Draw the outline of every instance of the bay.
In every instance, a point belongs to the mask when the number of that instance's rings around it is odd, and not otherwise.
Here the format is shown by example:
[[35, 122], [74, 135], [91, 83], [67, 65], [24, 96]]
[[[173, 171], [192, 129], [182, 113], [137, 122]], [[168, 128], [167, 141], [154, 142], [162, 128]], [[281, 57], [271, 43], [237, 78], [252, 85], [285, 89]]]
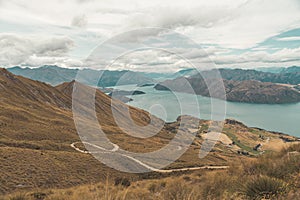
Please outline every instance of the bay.
[[[152, 87], [138, 87], [135, 85], [127, 85], [125, 86], [118, 86], [114, 88], [125, 90], [139, 90], [144, 92], [147, 94], [129, 96], [134, 100], [128, 103], [128, 104], [145, 110], [167, 122], [171, 122], [176, 120], [179, 115], [190, 115], [204, 119], [215, 119], [212, 117], [211, 98], [196, 95], [181, 93], [176, 93], [169, 91], [160, 91], [156, 90]], [[250, 127], [256, 127], [271, 131], [276, 131], [300, 137], [300, 103], [290, 104], [255, 104], [231, 102], [225, 102], [221, 100], [214, 100], [215, 102], [226, 106], [226, 113], [224, 117], [234, 119], [239, 121]]]

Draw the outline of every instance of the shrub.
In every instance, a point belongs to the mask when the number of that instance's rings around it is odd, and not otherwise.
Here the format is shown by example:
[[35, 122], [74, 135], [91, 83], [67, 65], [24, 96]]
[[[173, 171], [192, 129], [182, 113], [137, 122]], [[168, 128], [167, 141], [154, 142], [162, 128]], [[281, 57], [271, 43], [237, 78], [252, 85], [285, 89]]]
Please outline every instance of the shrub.
[[157, 185], [155, 183], [151, 183], [148, 188], [148, 189], [152, 194], [156, 192], [157, 188]]
[[272, 177], [288, 180], [293, 174], [298, 173], [300, 172], [300, 167], [299, 169], [300, 161], [300, 156], [295, 155], [297, 156], [290, 155], [292, 156], [287, 157], [287, 154], [283, 154], [285, 155], [276, 159], [276, 156], [264, 157], [260, 158], [256, 163], [251, 166], [253, 170], [252, 174], [261, 174]]
[[46, 197], [47, 196], [46, 193], [40, 192], [36, 192], [31, 195], [33, 196], [35, 200], [44, 200]]
[[272, 199], [279, 196], [279, 195], [283, 195], [287, 193], [288, 188], [286, 183], [283, 181], [279, 179], [273, 178], [271, 178], [267, 176], [260, 176], [251, 180], [247, 183], [245, 187], [244, 194], [251, 199]]
[[123, 187], [128, 187], [132, 184], [131, 183], [128, 178], [119, 178], [119, 177], [115, 179], [115, 186], [120, 185], [125, 186]]

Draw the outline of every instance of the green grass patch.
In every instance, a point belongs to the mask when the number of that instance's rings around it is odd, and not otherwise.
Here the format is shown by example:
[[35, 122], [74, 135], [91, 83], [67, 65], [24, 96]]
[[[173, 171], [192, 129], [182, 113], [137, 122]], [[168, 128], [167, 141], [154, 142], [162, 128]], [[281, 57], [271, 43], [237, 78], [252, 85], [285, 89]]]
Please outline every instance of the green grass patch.
[[237, 136], [230, 132], [226, 131], [227, 132], [224, 132], [235, 144], [236, 145], [242, 149], [249, 152], [253, 154], [258, 154], [259, 152], [254, 150], [254, 149], [242, 143], [241, 142], [237, 137]]

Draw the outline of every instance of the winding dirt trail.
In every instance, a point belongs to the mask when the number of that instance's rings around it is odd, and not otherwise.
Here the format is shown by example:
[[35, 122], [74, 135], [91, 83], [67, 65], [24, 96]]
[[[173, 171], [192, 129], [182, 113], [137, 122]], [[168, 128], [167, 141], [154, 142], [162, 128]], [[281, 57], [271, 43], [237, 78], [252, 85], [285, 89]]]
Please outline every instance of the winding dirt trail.
[[149, 170], [156, 172], [163, 173], [168, 173], [184, 171], [190, 171], [204, 169], [226, 169], [230, 167], [228, 166], [210, 166], [192, 167], [183, 168], [173, 169], [158, 169], [148, 165], [137, 159], [131, 156], [130, 156], [117, 152], [119, 150], [119, 146], [115, 144], [113, 144], [114, 148], [110, 150], [108, 150], [102, 147], [86, 142], [81, 142], [83, 143], [92, 146], [92, 147], [100, 149], [102, 151], [93, 152], [85, 151], [80, 149], [75, 146], [75, 145], [80, 142], [75, 142], [69, 145], [74, 149], [79, 152], [88, 154], [91, 153], [117, 153], [122, 156], [127, 158], [148, 169]]

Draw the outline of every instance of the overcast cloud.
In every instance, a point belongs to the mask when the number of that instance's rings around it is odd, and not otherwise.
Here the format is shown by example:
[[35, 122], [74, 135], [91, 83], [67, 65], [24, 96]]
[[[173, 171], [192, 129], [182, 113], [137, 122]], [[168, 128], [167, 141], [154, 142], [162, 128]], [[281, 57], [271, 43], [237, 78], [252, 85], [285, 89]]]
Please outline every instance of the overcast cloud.
[[49, 60], [53, 58], [56, 59], [59, 57], [63, 57], [68, 55], [69, 51], [74, 47], [74, 42], [70, 38], [66, 37], [42, 38], [39, 36], [34, 35], [30, 36], [23, 36], [11, 34], [0, 34], [0, 64], [4, 65], [8, 64], [13, 65], [17, 65], [21, 63], [26, 63], [29, 58], [32, 62], [34, 58], [39, 59], [39, 57]]
[[[184, 35], [199, 44], [204, 50], [183, 44], [179, 47], [175, 44], [177, 52], [181, 47], [185, 57], [200, 65], [213, 61], [220, 67], [238, 66], [243, 67], [261, 67], [255, 65], [272, 66], [300, 65], [299, 55], [300, 41], [300, 4], [299, 0], [203, 0], [191, 0], [179, 1], [167, 0], [163, 1], [157, 0], [125, 0], [121, 1], [113, 0], [57, 0], [47, 1], [33, 0], [29, 1], [23, 0], [12, 0], [8, 1], [0, 1], [0, 64], [6, 67], [17, 65], [39, 66], [44, 63], [51, 64], [56, 64], [68, 67], [78, 66], [82, 67], [87, 66], [84, 60], [97, 45], [115, 35], [135, 29], [150, 27], [157, 27], [171, 30]], [[185, 66], [184, 61], [180, 60], [173, 55], [165, 55], [160, 51], [149, 51], [137, 52], [118, 59], [119, 68], [146, 69], [156, 66], [156, 70], [162, 68], [175, 71]], [[161, 32], [141, 31], [133, 35], [125, 34], [120, 38], [119, 42], [134, 43], [152, 38], [152, 42]], [[156, 47], [167, 46], [161, 41], [156, 41]], [[173, 38], [173, 42], [181, 40], [181, 38]], [[107, 48], [107, 55], [113, 49]], [[287, 31], [293, 32], [285, 35]], [[173, 48], [171, 44], [169, 51]], [[92, 62], [97, 62], [95, 58]]]

